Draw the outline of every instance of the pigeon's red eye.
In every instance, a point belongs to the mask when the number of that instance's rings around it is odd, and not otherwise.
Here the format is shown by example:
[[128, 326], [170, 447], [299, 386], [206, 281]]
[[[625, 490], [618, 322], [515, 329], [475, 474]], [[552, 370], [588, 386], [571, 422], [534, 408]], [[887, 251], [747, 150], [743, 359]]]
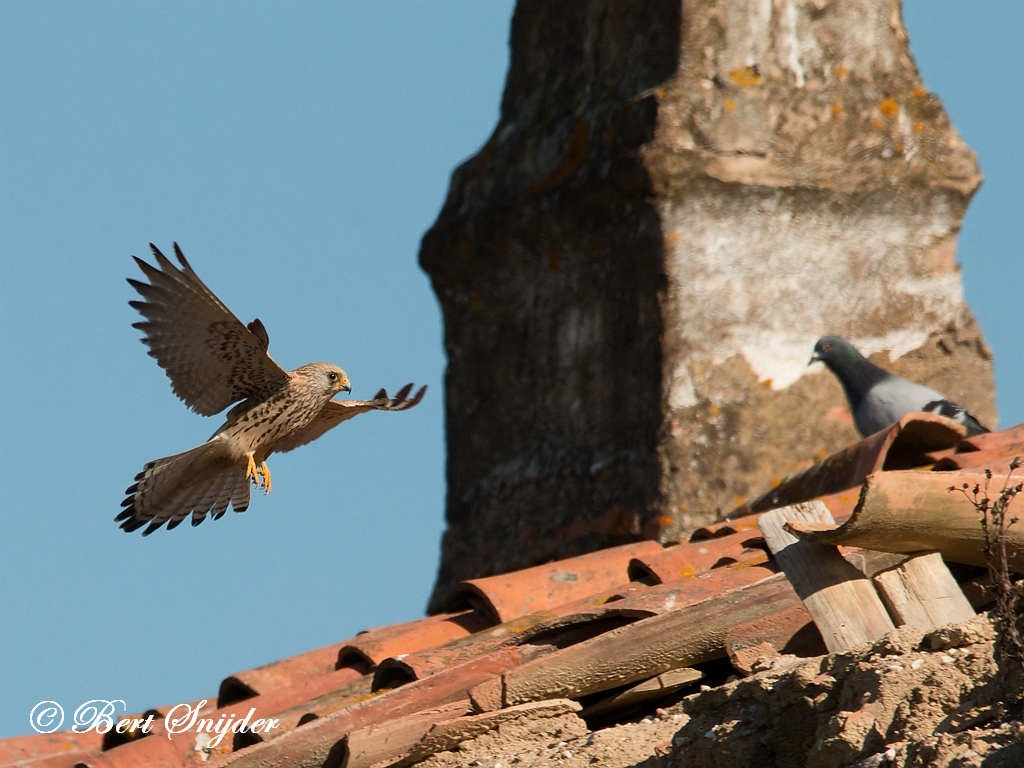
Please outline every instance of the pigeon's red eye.
[[826, 343], [823, 347], [823, 349], [827, 351], [827, 350], [831, 349], [831, 345], [832, 346], [830, 343]]

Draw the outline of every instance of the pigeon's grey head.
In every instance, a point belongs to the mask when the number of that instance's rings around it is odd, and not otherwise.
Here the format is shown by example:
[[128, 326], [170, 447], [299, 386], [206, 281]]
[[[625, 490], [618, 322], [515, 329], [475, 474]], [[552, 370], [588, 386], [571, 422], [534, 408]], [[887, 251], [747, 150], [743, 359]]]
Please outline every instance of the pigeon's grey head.
[[832, 370], [837, 372], [848, 370], [859, 365], [859, 361], [866, 361], [856, 348], [846, 340], [839, 336], [829, 335], [821, 338], [816, 342], [812, 356], [808, 364], [821, 361]]

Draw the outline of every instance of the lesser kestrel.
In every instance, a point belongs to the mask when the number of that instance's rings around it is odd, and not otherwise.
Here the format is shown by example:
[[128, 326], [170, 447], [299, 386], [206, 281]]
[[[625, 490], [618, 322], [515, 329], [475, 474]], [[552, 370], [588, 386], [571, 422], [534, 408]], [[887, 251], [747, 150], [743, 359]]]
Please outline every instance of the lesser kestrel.
[[175, 242], [174, 250], [181, 267], [177, 267], [154, 246], [150, 245], [159, 269], [133, 256], [149, 282], [127, 280], [145, 300], [129, 302], [146, 320], [132, 324], [146, 334], [142, 340], [171, 380], [173, 392], [198, 414], [212, 416], [235, 402], [224, 423], [207, 442], [188, 451], [147, 463], [127, 490], [121, 513], [115, 519], [127, 533], [148, 524], [144, 536], [166, 524], [172, 530], [190, 515], [193, 527], [209, 516], [218, 520], [230, 505], [236, 513], [248, 509], [251, 482], [269, 493], [272, 478], [266, 460], [272, 452], [287, 452], [313, 440], [340, 423], [369, 410], [400, 411], [418, 405], [426, 389], [425, 385], [410, 399], [411, 384], [404, 386], [392, 400], [382, 388], [372, 400], [333, 400], [334, 394], [352, 391], [347, 374], [335, 365], [313, 362], [286, 373], [268, 354], [269, 337], [259, 318], [244, 326], [196, 275]]

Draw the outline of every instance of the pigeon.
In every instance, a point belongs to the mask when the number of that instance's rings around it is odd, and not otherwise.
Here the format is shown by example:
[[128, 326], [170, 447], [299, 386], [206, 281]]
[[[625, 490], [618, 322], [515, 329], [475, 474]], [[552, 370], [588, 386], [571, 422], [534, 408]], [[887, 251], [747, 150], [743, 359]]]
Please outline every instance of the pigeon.
[[856, 427], [862, 437], [873, 434], [890, 426], [908, 413], [929, 412], [949, 418], [965, 426], [968, 436], [989, 432], [971, 413], [935, 390], [899, 377], [871, 363], [849, 342], [839, 336], [824, 336], [817, 341], [809, 364], [819, 361], [824, 363], [838, 378], [843, 387], [853, 414]]

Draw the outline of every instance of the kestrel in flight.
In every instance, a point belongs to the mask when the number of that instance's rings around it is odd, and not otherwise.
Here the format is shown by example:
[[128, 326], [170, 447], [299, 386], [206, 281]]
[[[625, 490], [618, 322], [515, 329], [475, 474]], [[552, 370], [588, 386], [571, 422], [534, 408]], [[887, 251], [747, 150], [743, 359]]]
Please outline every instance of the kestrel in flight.
[[146, 525], [144, 537], [166, 524], [169, 531], [191, 515], [192, 526], [200, 524], [209, 513], [214, 520], [224, 516], [229, 504], [235, 512], [244, 512], [249, 504], [250, 482], [270, 493], [272, 476], [266, 462], [271, 453], [290, 451], [313, 440], [340, 423], [369, 410], [400, 411], [416, 406], [425, 394], [425, 385], [410, 399], [411, 384], [404, 386], [392, 400], [382, 388], [372, 400], [333, 400], [334, 394], [352, 391], [346, 372], [331, 364], [313, 362], [286, 373], [268, 354], [269, 337], [259, 318], [244, 326], [196, 275], [175, 242], [174, 247], [180, 269], [151, 244], [158, 268], [132, 256], [149, 282], [127, 280], [145, 300], [129, 302], [146, 320], [132, 324], [146, 334], [142, 340], [170, 379], [174, 393], [196, 412], [210, 417], [234, 403], [223, 424], [207, 442], [188, 451], [147, 463], [127, 490], [121, 513], [115, 519], [127, 533]]

